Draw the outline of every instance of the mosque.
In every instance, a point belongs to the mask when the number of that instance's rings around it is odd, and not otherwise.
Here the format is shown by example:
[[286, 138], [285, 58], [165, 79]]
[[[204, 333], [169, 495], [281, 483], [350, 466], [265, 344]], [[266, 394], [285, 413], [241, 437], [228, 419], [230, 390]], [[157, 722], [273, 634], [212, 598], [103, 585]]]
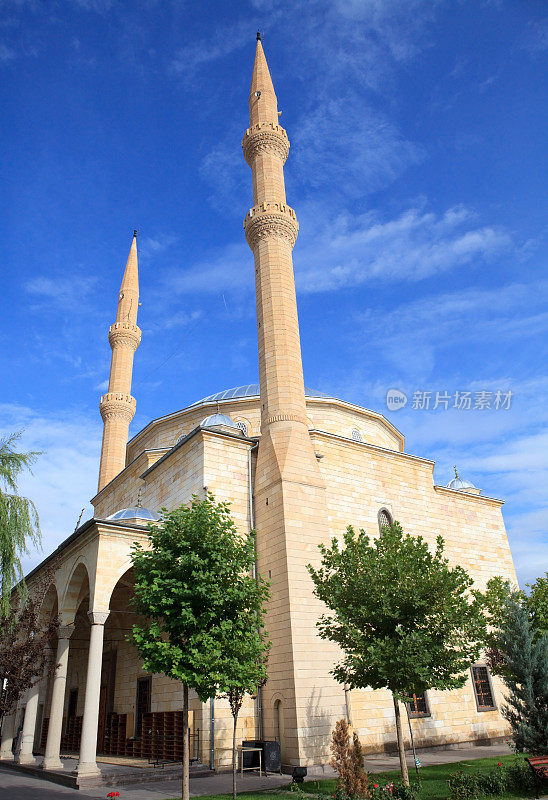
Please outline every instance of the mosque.
[[[277, 100], [261, 42], [258, 36], [249, 100], [250, 124], [243, 137], [243, 155], [252, 172], [253, 202], [244, 219], [245, 237], [254, 257], [260, 383], [224, 390], [150, 422], [128, 441], [129, 426], [137, 407], [131, 389], [133, 359], [142, 335], [137, 323], [139, 294], [137, 241], [134, 235], [119, 294], [116, 318], [108, 333], [112, 354], [109, 388], [99, 403], [104, 426], [97, 493], [92, 500], [95, 516], [79, 526], [28, 578], [31, 585], [48, 563], [55, 563], [55, 578], [46, 597], [45, 612], [59, 615], [61, 626], [54, 644], [55, 674], [32, 688], [2, 732], [1, 758], [12, 759], [12, 733], [23, 727], [15, 757], [22, 764], [33, 764], [42, 753], [44, 770], [59, 770], [61, 754], [78, 754], [76, 773], [80, 783], [98, 774], [97, 756], [176, 760], [182, 751], [182, 685], [163, 676], [145, 673], [136, 650], [127, 641], [133, 580], [130, 555], [133, 542], [147, 542], [147, 524], [158, 519], [159, 508], [172, 509], [207, 491], [230, 503], [236, 524], [243, 535], [253, 527], [257, 534], [257, 570], [272, 584], [265, 625], [272, 641], [268, 682], [258, 696], [246, 698], [240, 717], [237, 740], [278, 740], [284, 767], [325, 764], [329, 759], [329, 739], [335, 721], [346, 717], [369, 753], [395, 747], [394, 708], [388, 691], [346, 690], [329, 675], [338, 651], [317, 636], [316, 622], [322, 611], [305, 565], [319, 563], [318, 544], [342, 534], [349, 523], [375, 535], [381, 526], [397, 518], [406, 532], [420, 534], [432, 543], [442, 534], [450, 561], [465, 566], [481, 589], [493, 574], [517, 582], [501, 511], [502, 501], [482, 495], [471, 483], [456, 476], [447, 486], [434, 485], [434, 461], [405, 452], [403, 435], [382, 414], [309, 389], [304, 386], [292, 254], [299, 227], [295, 211], [286, 202], [283, 168], [290, 148], [287, 133], [279, 123]], [[463, 689], [415, 696], [408, 707], [417, 746], [491, 742], [508, 734], [507, 725], [500, 713], [501, 687], [484, 662], [472, 664]], [[191, 751], [194, 759], [217, 768], [230, 763], [231, 719], [227, 701], [214, 699], [204, 705], [191, 693]]]

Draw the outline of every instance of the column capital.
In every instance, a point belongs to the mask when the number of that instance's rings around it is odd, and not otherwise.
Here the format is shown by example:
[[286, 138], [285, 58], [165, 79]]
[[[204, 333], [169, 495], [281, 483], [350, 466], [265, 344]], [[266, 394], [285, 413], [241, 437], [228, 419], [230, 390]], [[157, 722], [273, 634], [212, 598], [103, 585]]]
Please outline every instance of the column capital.
[[58, 628], [58, 640], [65, 639], [69, 639], [74, 631], [74, 623], [69, 623], [64, 625], [63, 625]]
[[88, 618], [92, 625], [104, 625], [106, 622], [110, 612], [108, 611], [88, 611]]

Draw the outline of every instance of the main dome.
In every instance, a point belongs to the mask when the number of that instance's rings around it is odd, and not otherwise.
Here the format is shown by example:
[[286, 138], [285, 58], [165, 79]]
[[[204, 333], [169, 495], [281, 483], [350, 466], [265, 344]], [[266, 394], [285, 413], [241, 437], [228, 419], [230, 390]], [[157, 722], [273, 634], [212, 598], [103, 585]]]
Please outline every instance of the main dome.
[[[249, 384], [224, 390], [203, 398], [190, 405], [189, 407], [197, 406], [205, 403], [218, 402], [225, 400], [235, 399], [249, 397], [259, 397], [260, 393], [260, 389], [259, 384]], [[305, 395], [308, 397], [315, 397], [326, 398], [330, 396], [322, 392], [313, 390], [309, 388], [305, 387]]]

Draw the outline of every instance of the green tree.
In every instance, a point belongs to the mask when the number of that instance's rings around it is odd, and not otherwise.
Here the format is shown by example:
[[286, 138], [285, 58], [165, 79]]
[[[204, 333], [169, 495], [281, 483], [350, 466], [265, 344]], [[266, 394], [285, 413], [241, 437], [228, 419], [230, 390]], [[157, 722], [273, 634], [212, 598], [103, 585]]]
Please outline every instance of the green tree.
[[482, 598], [486, 608], [489, 625], [488, 640], [489, 644], [488, 657], [492, 671], [501, 676], [508, 690], [506, 698], [507, 705], [501, 710], [512, 726], [514, 743], [518, 751], [544, 755], [548, 748], [548, 633], [546, 629], [546, 578], [540, 578], [531, 586], [532, 592], [528, 597], [524, 592], [512, 589], [509, 582], [497, 576], [488, 582], [487, 589]]
[[503, 678], [509, 691], [503, 713], [512, 726], [514, 742], [517, 750], [535, 755], [545, 755], [548, 750], [548, 633], [537, 633], [528, 608], [517, 598], [512, 596], [507, 599], [503, 623], [498, 632], [497, 643], [504, 663]]
[[29, 543], [39, 545], [41, 540], [37, 510], [32, 501], [19, 495], [17, 481], [23, 470], [29, 469], [40, 453], [32, 451], [25, 453], [18, 453], [15, 448], [22, 433], [17, 433], [0, 440], [0, 619], [8, 617], [10, 613], [10, 600], [12, 589], [23, 577], [21, 557], [29, 552], [28, 547]]
[[400, 703], [413, 691], [419, 694], [431, 688], [443, 690], [461, 687], [465, 683], [468, 666], [478, 657], [485, 634], [485, 621], [481, 603], [471, 594], [472, 580], [461, 566], [451, 567], [444, 555], [444, 540], [438, 536], [434, 553], [423, 538], [404, 534], [399, 523], [384, 527], [380, 537], [372, 542], [363, 530], [357, 533], [349, 526], [344, 536], [344, 547], [334, 538], [330, 547], [321, 545], [322, 563], [320, 569], [308, 568], [315, 586], [315, 592], [331, 612], [323, 615], [318, 623], [320, 636], [337, 642], [344, 656], [331, 672], [341, 684], [347, 683], [352, 688], [388, 689], [393, 697], [402, 780], [409, 786], [401, 723]]
[[541, 634], [548, 633], [548, 572], [543, 577], [539, 577], [533, 584], [527, 584], [528, 588], [531, 590], [529, 596], [526, 596], [526, 603], [532, 618], [534, 628]]
[[160, 524], [150, 526], [150, 550], [135, 544], [132, 554], [135, 576], [134, 610], [147, 618], [146, 623], [133, 625], [132, 640], [142, 656], [145, 669], [154, 673], [162, 673], [183, 683], [183, 717], [184, 739], [182, 798], [189, 800], [188, 689], [193, 688], [202, 702], [241, 686], [247, 688], [248, 664], [245, 660], [238, 678], [237, 657], [247, 658], [256, 652], [256, 643], [250, 631], [249, 620], [260, 626], [262, 619], [262, 602], [267, 596], [267, 585], [252, 575], [255, 554], [254, 533], [244, 538], [238, 534], [226, 503], [216, 503], [211, 493], [203, 501], [194, 496], [190, 505], [170, 511], [163, 510]]

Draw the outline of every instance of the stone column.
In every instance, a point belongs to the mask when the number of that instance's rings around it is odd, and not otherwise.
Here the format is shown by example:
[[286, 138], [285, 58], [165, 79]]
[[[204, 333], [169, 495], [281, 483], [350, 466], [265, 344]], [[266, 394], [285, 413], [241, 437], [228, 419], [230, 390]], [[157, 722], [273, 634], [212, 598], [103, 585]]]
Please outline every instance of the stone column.
[[5, 760], [13, 760], [13, 754], [12, 749], [14, 733], [15, 713], [5, 716], [2, 725], [0, 753], [0, 759]]
[[53, 686], [47, 738], [42, 768], [49, 770], [62, 769], [63, 765], [60, 759], [60, 747], [61, 739], [66, 681], [70, 641], [70, 637], [74, 629], [73, 625], [69, 625], [58, 628], [58, 644], [56, 658], [57, 667], [53, 679]]
[[109, 615], [109, 611], [89, 611], [88, 615], [91, 625], [87, 672], [84, 709], [79, 760], [75, 773], [79, 776], [99, 774], [96, 759], [99, 707], [104, 633], [104, 625]]
[[23, 726], [20, 749], [16, 759], [19, 764], [35, 764], [35, 759], [33, 755], [33, 750], [37, 716], [41, 681], [39, 679], [28, 691]]

